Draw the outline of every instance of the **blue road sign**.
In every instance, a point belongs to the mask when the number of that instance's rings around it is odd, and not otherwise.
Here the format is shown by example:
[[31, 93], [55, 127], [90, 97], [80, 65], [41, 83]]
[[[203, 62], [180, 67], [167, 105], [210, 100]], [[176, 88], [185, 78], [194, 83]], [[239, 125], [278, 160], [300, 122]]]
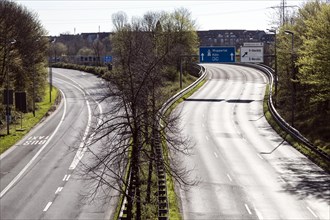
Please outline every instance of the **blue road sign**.
[[107, 63], [113, 62], [112, 61], [112, 56], [105, 56], [104, 58], [104, 62]]
[[235, 47], [200, 47], [199, 50], [200, 59], [200, 63], [231, 63], [235, 62]]

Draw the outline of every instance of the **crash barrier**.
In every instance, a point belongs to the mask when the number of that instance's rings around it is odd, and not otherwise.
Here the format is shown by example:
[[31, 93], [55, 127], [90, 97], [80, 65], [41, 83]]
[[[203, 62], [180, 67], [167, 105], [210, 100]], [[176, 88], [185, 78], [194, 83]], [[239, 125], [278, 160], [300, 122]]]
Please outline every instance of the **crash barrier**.
[[[157, 133], [155, 143], [155, 152], [157, 173], [158, 183], [157, 181], [158, 189], [158, 220], [169, 220], [169, 208], [168, 201], [166, 169], [165, 165], [161, 138], [160, 133]], [[166, 111], [178, 100], [198, 85], [201, 81], [205, 79], [206, 75], [205, 67], [199, 66], [200, 68], [199, 77], [196, 81], [186, 88], [177, 93], [164, 103], [159, 111], [158, 118], [159, 124], [157, 125], [162, 126], [162, 119], [165, 115]], [[127, 208], [126, 196], [122, 203], [121, 207], [121, 211], [119, 215], [119, 220], [126, 220]], [[130, 186], [132, 187], [127, 187], [127, 191], [128, 195], [132, 195], [132, 191], [134, 186]], [[159, 131], [163, 130], [159, 127], [158, 130]], [[130, 182], [134, 183], [134, 179]]]
[[272, 96], [272, 91], [274, 80], [274, 70], [271, 68], [265, 65], [249, 64], [235, 64], [238, 65], [245, 66], [254, 68], [259, 70], [266, 74], [269, 80], [269, 97], [267, 101], [268, 108], [272, 116], [280, 127], [289, 134], [295, 139], [299, 142], [303, 144], [307, 147], [312, 151], [321, 157], [329, 162], [330, 158], [328, 154], [322, 151], [322, 150], [315, 146], [297, 130], [284, 120], [279, 114], [274, 106]]

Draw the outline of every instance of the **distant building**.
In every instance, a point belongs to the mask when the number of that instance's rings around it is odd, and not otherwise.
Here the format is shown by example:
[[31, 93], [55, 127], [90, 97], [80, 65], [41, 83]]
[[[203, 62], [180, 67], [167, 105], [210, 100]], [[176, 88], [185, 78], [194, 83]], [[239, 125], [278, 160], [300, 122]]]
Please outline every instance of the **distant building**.
[[200, 46], [235, 46], [236, 48], [240, 48], [243, 44], [245, 42], [272, 42], [273, 40], [273, 35], [269, 34], [268, 35], [265, 31], [255, 30], [209, 30], [207, 31], [197, 31], [199, 38], [200, 42]]

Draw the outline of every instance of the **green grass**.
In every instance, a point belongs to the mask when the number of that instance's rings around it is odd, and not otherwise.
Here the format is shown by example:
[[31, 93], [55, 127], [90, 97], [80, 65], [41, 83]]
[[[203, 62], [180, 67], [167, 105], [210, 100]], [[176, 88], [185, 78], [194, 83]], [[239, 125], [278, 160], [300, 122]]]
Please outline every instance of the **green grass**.
[[[7, 130], [6, 126], [0, 131], [1, 135], [0, 139], [1, 143], [0, 150], [0, 155], [4, 152], [25, 136], [35, 125], [39, 123], [41, 119], [45, 116], [51, 107], [53, 106], [58, 95], [58, 91], [57, 89], [53, 87], [52, 92], [52, 101], [50, 104], [49, 89], [49, 85], [47, 85], [46, 88], [44, 97], [42, 102], [38, 103], [35, 104], [37, 105], [36, 116], [34, 117], [31, 111], [31, 113], [22, 114], [22, 131], [20, 131], [21, 127], [21, 121], [20, 119], [16, 120], [16, 122], [11, 124], [10, 127], [10, 135], [7, 135]], [[17, 114], [17, 117], [20, 117], [20, 114]]]
[[[175, 190], [175, 185], [173, 180], [170, 175], [167, 175], [167, 188], [168, 192], [169, 212], [169, 218], [175, 220], [182, 220], [182, 215], [180, 211], [178, 200]], [[169, 115], [179, 104], [189, 97], [201, 87], [205, 84], [206, 80], [203, 80], [194, 88], [193, 89], [178, 100], [166, 111], [165, 115]], [[163, 141], [165, 160], [169, 163], [168, 151], [167, 146], [165, 140], [163, 140]]]
[[306, 146], [304, 144], [300, 143], [294, 138], [280, 127], [272, 116], [270, 112], [269, 111], [267, 103], [269, 96], [269, 86], [267, 86], [266, 93], [265, 98], [264, 96], [263, 108], [265, 117], [273, 129], [286, 141], [311, 160], [326, 171], [330, 173], [330, 163], [322, 158], [317, 154], [315, 153]]

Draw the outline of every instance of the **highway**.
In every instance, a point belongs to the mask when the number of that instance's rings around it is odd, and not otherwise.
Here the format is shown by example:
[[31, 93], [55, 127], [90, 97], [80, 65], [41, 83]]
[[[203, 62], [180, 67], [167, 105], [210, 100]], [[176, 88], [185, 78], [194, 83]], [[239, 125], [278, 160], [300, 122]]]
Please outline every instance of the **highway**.
[[39, 124], [19, 142], [0, 156], [1, 173], [0, 180], [0, 202], [1, 206], [0, 219], [109, 219], [113, 213], [115, 206], [111, 206], [114, 200], [98, 200], [92, 203], [84, 196], [89, 190], [89, 184], [83, 178], [83, 174], [79, 168], [79, 163], [86, 152], [85, 144], [93, 128], [97, 124], [100, 115], [108, 105], [97, 101], [104, 92], [102, 80], [93, 75], [79, 71], [60, 69], [53, 69], [53, 84], [60, 89], [62, 100], [56, 111]]
[[177, 107], [176, 111], [181, 113], [180, 126], [184, 135], [190, 138], [194, 145], [190, 156], [183, 157], [183, 165], [191, 170], [190, 180], [198, 180], [198, 184], [184, 189], [178, 189], [184, 219], [263, 219], [267, 220], [282, 219], [300, 220], [321, 219], [330, 219], [330, 176], [287, 143], [271, 128], [264, 117], [262, 108], [264, 95], [267, 84], [267, 78], [263, 73], [251, 68], [233, 65], [217, 64], [203, 64], [208, 73], [208, 79], [204, 86]]

